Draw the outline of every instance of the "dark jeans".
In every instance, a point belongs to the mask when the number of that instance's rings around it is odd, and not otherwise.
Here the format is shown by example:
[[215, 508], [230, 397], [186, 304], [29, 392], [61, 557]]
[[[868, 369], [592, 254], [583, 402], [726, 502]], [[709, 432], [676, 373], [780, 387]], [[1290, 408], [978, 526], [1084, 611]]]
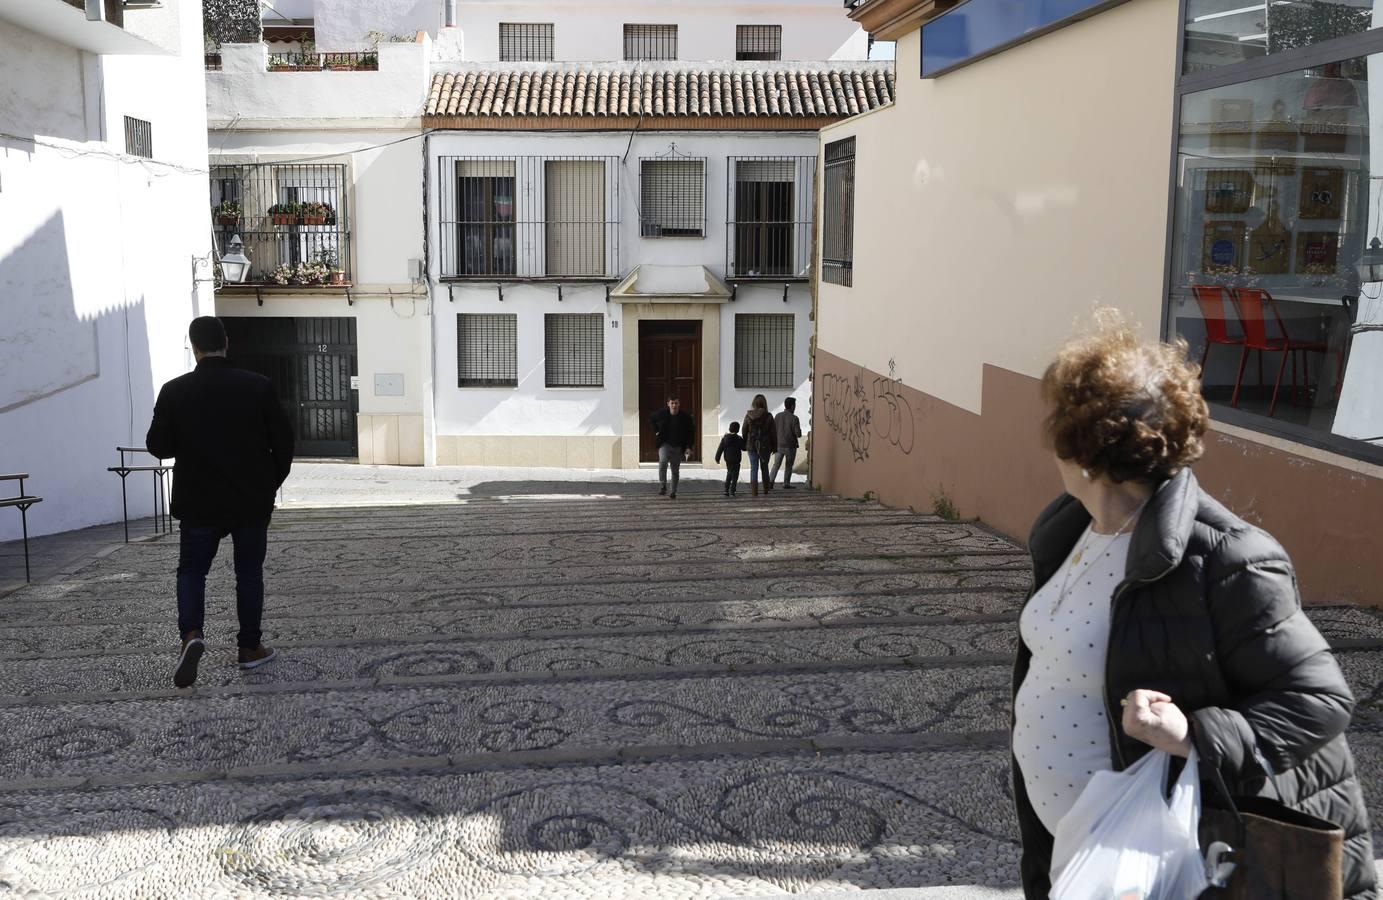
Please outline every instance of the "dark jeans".
[[739, 475], [741, 463], [737, 461], [733, 462], [726, 460], [726, 472], [725, 487], [726, 491], [732, 493], [736, 491]]
[[252, 649], [260, 645], [264, 595], [263, 564], [266, 556], [268, 520], [262, 522], [233, 528], [182, 525], [180, 529], [180, 549], [177, 577], [178, 624], [180, 637], [191, 630], [203, 631], [206, 578], [222, 539], [229, 535], [233, 540], [236, 583], [237, 611], [240, 627], [237, 639], [238, 648]]
[[770, 454], [766, 452], [761, 454], [753, 450], [747, 451], [750, 470], [750, 485], [757, 485], [761, 472], [765, 490], [770, 489], [772, 482], [769, 474]]

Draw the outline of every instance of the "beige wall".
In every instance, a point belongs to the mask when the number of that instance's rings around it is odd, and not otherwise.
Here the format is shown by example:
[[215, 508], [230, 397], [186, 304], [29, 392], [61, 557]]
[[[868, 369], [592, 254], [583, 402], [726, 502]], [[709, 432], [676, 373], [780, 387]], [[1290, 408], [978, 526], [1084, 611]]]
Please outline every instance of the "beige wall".
[[1104, 301], [1132, 311], [1148, 335], [1157, 335], [1163, 270], [1177, 24], [1176, 0], [1131, 0], [1126, 4], [938, 78], [919, 78], [919, 33], [913, 32], [898, 43], [897, 104], [823, 130], [823, 142], [857, 136], [853, 288], [821, 284], [817, 345], [874, 372], [893, 373], [908, 385], [973, 412], [980, 412], [982, 364], [1039, 375], [1079, 314]]

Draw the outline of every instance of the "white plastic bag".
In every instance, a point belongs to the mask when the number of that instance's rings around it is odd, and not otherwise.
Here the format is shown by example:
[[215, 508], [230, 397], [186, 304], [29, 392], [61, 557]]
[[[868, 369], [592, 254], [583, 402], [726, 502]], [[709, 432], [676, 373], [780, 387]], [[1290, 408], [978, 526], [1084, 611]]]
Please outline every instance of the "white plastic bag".
[[1050, 894], [1051, 900], [1193, 900], [1208, 887], [1196, 834], [1200, 813], [1200, 790], [1195, 753], [1193, 749], [1169, 800], [1163, 796], [1171, 756], [1161, 751], [1152, 751], [1123, 772], [1101, 772], [1094, 775], [1068, 814], [1060, 821], [1055, 837], [1052, 872], [1059, 874]]

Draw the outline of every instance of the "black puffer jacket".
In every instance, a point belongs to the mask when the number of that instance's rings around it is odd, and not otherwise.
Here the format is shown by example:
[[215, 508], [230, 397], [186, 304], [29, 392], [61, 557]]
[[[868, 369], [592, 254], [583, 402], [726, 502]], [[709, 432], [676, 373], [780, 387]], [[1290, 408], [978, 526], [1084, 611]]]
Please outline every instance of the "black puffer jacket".
[[[1345, 735], [1354, 700], [1327, 643], [1301, 610], [1294, 571], [1286, 553], [1271, 536], [1239, 519], [1203, 492], [1188, 468], [1162, 484], [1146, 506], [1131, 537], [1125, 578], [1114, 592], [1105, 673], [1105, 697], [1113, 768], [1121, 771], [1151, 749], [1122, 733], [1117, 701], [1138, 687], [1166, 692], [1187, 715], [1202, 767], [1219, 766], [1234, 794], [1276, 796], [1293, 807], [1340, 824], [1345, 831], [1344, 894], [1352, 900], [1375, 900], [1375, 875], [1367, 814]], [[1036, 519], [1030, 539], [1036, 587], [1045, 583], [1063, 562], [1091, 519], [1082, 504], [1063, 494]], [[1022, 878], [1027, 900], [1047, 900], [1052, 839], [1028, 801], [1021, 772], [1013, 761], [1013, 787], [1023, 841]], [[1014, 696], [1027, 673], [1032, 653], [1020, 640], [1014, 675]], [[1203, 781], [1203, 794], [1210, 800], [1210, 786]]]

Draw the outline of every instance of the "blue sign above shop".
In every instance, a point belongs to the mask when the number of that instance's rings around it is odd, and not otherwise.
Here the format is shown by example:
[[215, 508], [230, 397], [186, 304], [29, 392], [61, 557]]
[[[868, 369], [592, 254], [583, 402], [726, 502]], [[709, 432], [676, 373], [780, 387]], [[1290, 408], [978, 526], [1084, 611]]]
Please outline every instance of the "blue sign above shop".
[[969, 0], [922, 26], [921, 75], [926, 78], [991, 54], [1008, 46], [1093, 14], [1116, 4], [1110, 0]]

